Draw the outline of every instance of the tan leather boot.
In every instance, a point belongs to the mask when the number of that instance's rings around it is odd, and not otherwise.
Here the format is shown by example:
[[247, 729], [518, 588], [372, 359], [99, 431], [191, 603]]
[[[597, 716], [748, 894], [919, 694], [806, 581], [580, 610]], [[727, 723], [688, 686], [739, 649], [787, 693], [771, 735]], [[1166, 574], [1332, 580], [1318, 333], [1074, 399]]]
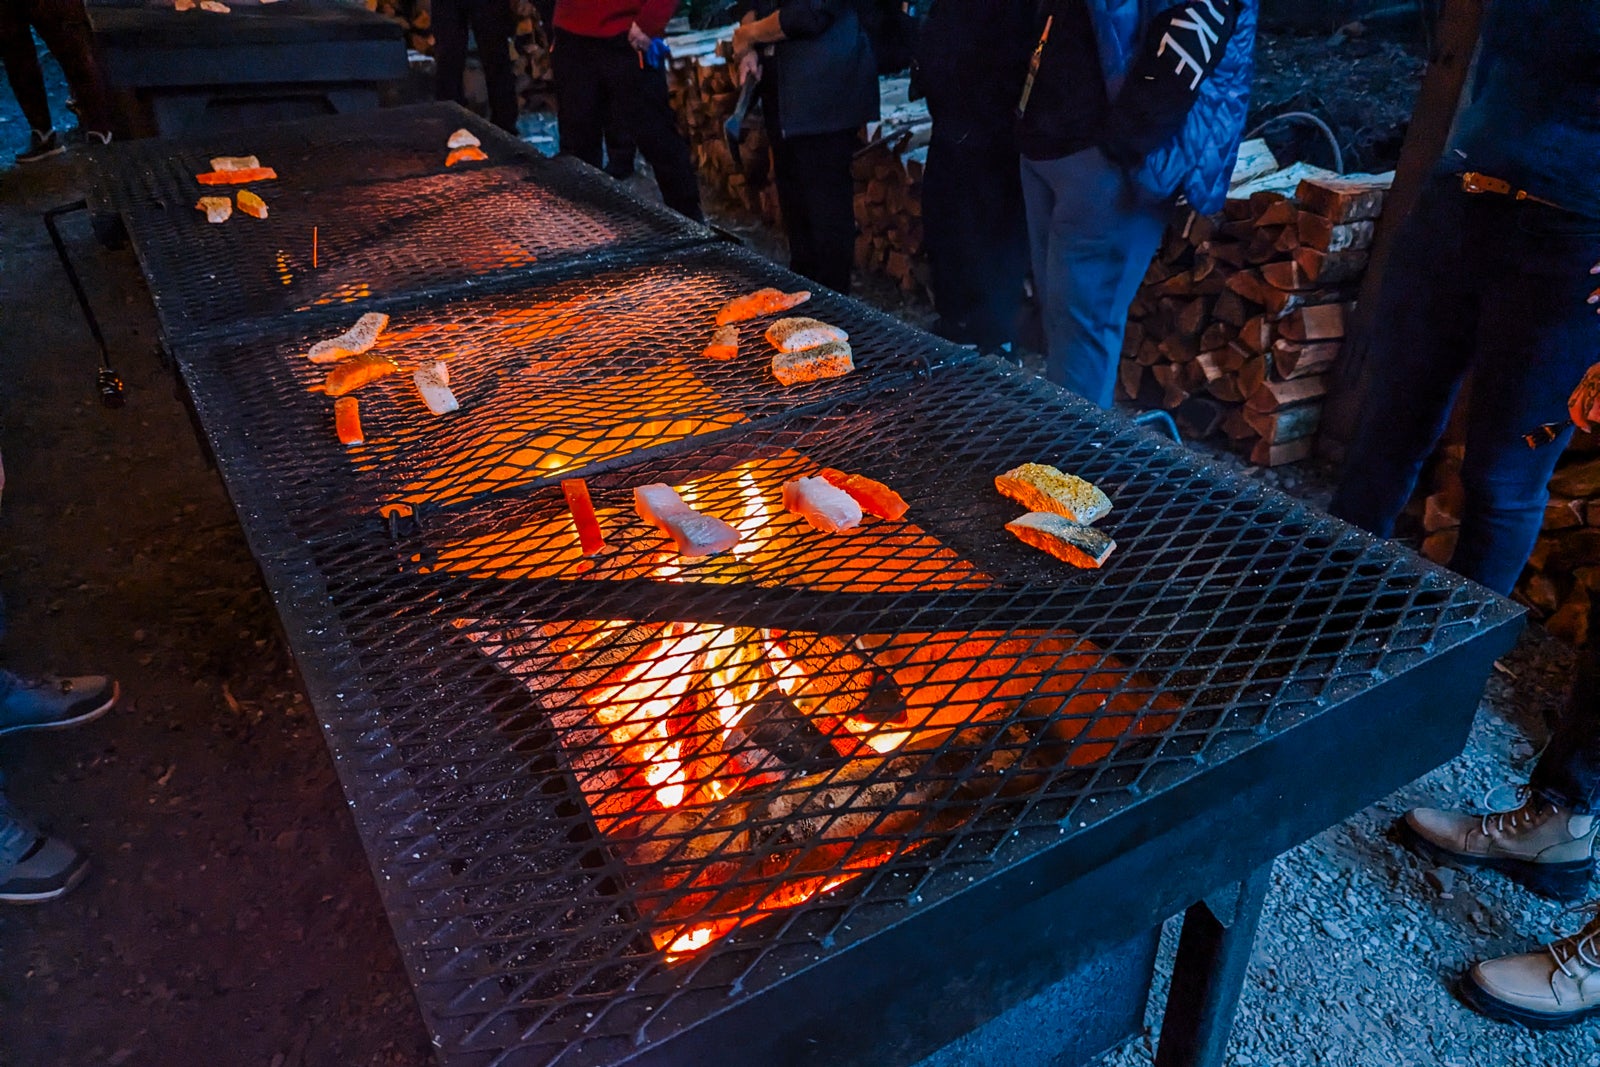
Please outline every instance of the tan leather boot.
[[1556, 941], [1532, 952], [1506, 956], [1477, 963], [1463, 976], [1460, 988], [1462, 998], [1475, 1009], [1493, 1018], [1520, 1023], [1534, 1029], [1556, 1029], [1569, 1026], [1600, 1012], [1600, 913], [1579, 934]]
[[1562, 900], [1584, 900], [1595, 865], [1596, 836], [1600, 821], [1590, 815], [1576, 815], [1523, 789], [1519, 808], [1481, 815], [1426, 808], [1413, 809], [1403, 817], [1402, 834], [1431, 860], [1464, 867], [1484, 867], [1500, 870], [1541, 895]]

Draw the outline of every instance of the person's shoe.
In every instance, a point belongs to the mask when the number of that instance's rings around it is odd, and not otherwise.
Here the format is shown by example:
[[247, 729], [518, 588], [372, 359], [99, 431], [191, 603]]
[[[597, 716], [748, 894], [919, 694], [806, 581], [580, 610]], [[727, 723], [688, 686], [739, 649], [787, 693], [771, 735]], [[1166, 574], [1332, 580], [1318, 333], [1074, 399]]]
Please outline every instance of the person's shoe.
[[102, 147], [110, 144], [113, 136], [111, 131], [85, 130], [85, 143], [91, 147]]
[[1600, 1013], [1600, 913], [1579, 934], [1559, 940], [1532, 952], [1506, 956], [1477, 963], [1464, 974], [1458, 989], [1463, 1000], [1477, 1011], [1497, 1020], [1516, 1022], [1535, 1029], [1560, 1029]]
[[35, 163], [65, 152], [65, 147], [56, 131], [52, 130], [44, 132], [35, 130], [31, 132], [30, 148], [14, 157], [19, 164]]
[[1453, 865], [1499, 870], [1540, 895], [1566, 901], [1583, 899], [1595, 867], [1595, 843], [1600, 821], [1591, 815], [1576, 815], [1522, 788], [1518, 808], [1482, 815], [1424, 808], [1413, 809], [1401, 820], [1401, 835], [1428, 859]]
[[107, 676], [92, 675], [69, 678], [48, 678], [35, 681], [18, 678], [0, 702], [0, 736], [19, 731], [60, 729], [92, 721], [109, 711], [119, 697], [119, 685]]
[[87, 858], [65, 840], [44, 835], [0, 796], [0, 903], [17, 904], [41, 903], [59, 898], [80, 883], [87, 874], [89, 865]]

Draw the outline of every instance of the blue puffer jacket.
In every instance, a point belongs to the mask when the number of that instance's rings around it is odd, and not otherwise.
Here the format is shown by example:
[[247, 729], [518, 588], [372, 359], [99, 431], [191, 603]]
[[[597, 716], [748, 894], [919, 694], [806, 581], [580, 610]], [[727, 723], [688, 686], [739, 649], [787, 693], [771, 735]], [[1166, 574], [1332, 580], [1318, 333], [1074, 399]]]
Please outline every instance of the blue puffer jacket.
[[[1152, 153], [1132, 175], [1133, 181], [1159, 199], [1181, 193], [1196, 210], [1209, 214], [1221, 209], [1227, 193], [1248, 107], [1253, 71], [1257, 0], [1235, 0], [1238, 9], [1235, 29], [1216, 68], [1204, 82], [1182, 130], [1172, 142]], [[1161, 13], [1173, 7], [1203, 5], [1206, 0], [1087, 0], [1110, 98], [1115, 100], [1127, 73], [1144, 44], [1144, 30]]]

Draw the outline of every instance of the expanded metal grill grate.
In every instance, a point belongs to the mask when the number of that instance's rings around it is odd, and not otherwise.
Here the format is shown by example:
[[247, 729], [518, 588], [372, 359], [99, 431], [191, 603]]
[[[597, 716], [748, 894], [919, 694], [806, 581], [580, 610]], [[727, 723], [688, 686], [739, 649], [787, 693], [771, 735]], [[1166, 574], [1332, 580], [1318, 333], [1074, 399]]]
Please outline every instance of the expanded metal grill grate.
[[[375, 351], [393, 359], [403, 370], [357, 392], [366, 445], [346, 450], [335, 438], [331, 399], [309, 392], [330, 370], [304, 356], [315, 340], [336, 334], [357, 317], [355, 308], [317, 330], [285, 331], [242, 344], [205, 345], [186, 362], [216, 366], [189, 383], [201, 412], [280, 432], [256, 434], [252, 456], [278, 489], [281, 503], [304, 536], [353, 521], [372, 522], [381, 511], [428, 512], [637, 458], [643, 450], [682, 447], [684, 441], [910, 378], [960, 354], [931, 338], [912, 334], [880, 314], [821, 290], [795, 313], [819, 316], [849, 331], [857, 369], [845, 378], [784, 387], [771, 374], [772, 349], [762, 335], [771, 318], [743, 325], [739, 357], [723, 362], [703, 356], [715, 311], [731, 298], [767, 286], [796, 291], [809, 283], [729, 246], [718, 244], [687, 252], [674, 260], [605, 271], [531, 290], [438, 303], [395, 315]], [[411, 379], [410, 368], [445, 360], [462, 412], [441, 418], [428, 414]]]
[[[300, 123], [244, 132], [222, 153], [214, 136], [176, 146], [170, 159], [152, 158], [153, 150], [139, 148], [111, 166], [106, 199], [118, 209], [141, 261], [169, 344], [211, 337], [246, 336], [287, 317], [306, 324], [331, 322], [350, 310], [358, 312], [485, 289], [490, 290], [710, 241], [711, 231], [661, 207], [638, 200], [592, 169], [567, 159], [545, 160], [509, 138], [489, 135], [480, 124], [458, 121], [455, 109], [422, 111], [413, 123], [384, 111], [331, 146], [306, 139]], [[234, 186], [200, 186], [193, 175], [208, 169], [210, 154], [255, 155], [279, 177], [247, 186], [268, 202], [269, 218], [260, 221], [237, 212], [224, 224], [210, 224], [194, 206], [200, 195], [234, 195]], [[443, 168], [449, 129], [470, 124], [483, 140], [489, 161]], [[418, 150], [394, 150], [394, 144], [416, 146], [422, 134], [434, 139], [435, 171], [366, 180], [366, 156], [404, 172]], [[327, 161], [307, 162], [325, 148]]]
[[[430, 1025], [451, 1063], [605, 1065], [646, 1053], [802, 971], [1103, 823], [1344, 700], [1508, 621], [1516, 611], [1458, 580], [1018, 375], [970, 358], [721, 431], [688, 445], [589, 470], [589, 485], [612, 550], [584, 559], [559, 489], [534, 482], [465, 499], [390, 537], [374, 524], [327, 523], [310, 542], [295, 532], [319, 506], [298, 488], [319, 458], [293, 459], [307, 430], [300, 406], [228, 407], [258, 385], [248, 360], [185, 358], [213, 444], [309, 676]], [[994, 492], [993, 475], [1026, 460], [1051, 462], [1096, 481], [1115, 502], [1104, 523], [1121, 545], [1102, 571], [1079, 572], [1018, 543], [1002, 528], [1019, 510]], [[781, 510], [782, 481], [828, 466], [866, 475], [899, 490], [912, 507], [905, 519], [826, 537]], [[631, 488], [660, 480], [741, 529], [740, 547], [704, 562], [683, 561], [631, 511]], [[637, 389], [630, 401], [655, 416], [654, 393]], [[916, 352], [921, 335], [900, 331], [901, 349]], [[382, 495], [382, 463], [362, 473]]]

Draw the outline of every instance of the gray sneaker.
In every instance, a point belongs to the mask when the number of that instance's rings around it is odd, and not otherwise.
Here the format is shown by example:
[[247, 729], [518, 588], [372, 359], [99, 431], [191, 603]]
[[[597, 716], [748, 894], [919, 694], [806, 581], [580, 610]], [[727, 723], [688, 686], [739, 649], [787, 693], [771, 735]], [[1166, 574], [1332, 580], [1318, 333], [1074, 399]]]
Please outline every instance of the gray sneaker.
[[36, 681], [18, 678], [0, 700], [0, 736], [22, 731], [59, 729], [92, 721], [109, 711], [120, 695], [118, 683], [106, 676], [92, 675], [67, 678], [48, 678]]
[[88, 860], [71, 844], [61, 839], [44, 835], [0, 795], [0, 904], [34, 904], [58, 899], [79, 884], [88, 873]]
[[65, 146], [56, 131], [52, 129], [48, 131], [31, 131], [30, 147], [15, 157], [18, 164], [26, 164], [38, 162], [65, 152]]

